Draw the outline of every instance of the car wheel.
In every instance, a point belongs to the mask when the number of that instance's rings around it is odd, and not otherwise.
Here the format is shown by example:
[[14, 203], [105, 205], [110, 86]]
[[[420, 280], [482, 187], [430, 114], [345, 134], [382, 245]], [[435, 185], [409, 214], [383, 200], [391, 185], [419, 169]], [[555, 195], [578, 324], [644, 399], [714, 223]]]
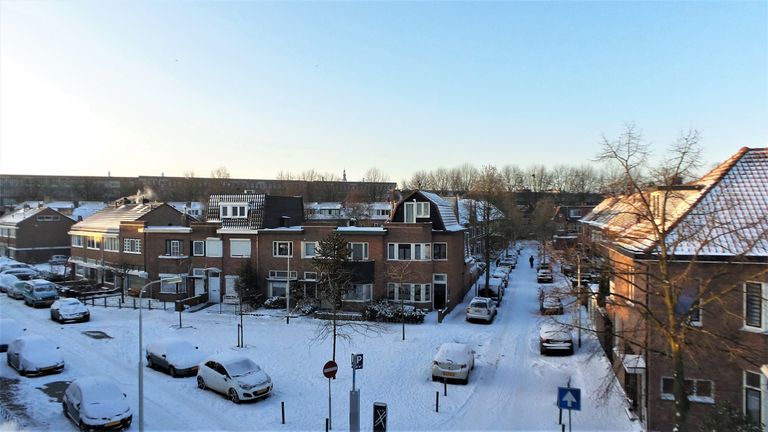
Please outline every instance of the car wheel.
[[540, 354], [545, 355], [547, 354], [546, 349], [542, 346], [540, 346]]
[[55, 321], [56, 320], [53, 312], [51, 312], [50, 315], [50, 319]]
[[89, 429], [87, 425], [81, 420], [78, 426], [80, 431], [88, 431]]
[[154, 369], [154, 364], [150, 356], [147, 356], [147, 367]]
[[469, 372], [466, 377], [462, 381], [461, 379], [461, 383], [464, 385], [467, 385], [469, 381]]
[[67, 409], [66, 402], [62, 401], [62, 406], [63, 414], [66, 416], [64, 417], [69, 417], [69, 414]]
[[169, 375], [174, 378], [177, 377], [177, 373], [175, 367], [173, 366], [169, 366]]
[[438, 380], [438, 378], [434, 375], [432, 375], [432, 381], [434, 382]]
[[204, 390], [206, 389], [206, 385], [203, 378], [200, 376], [198, 376], [197, 379], [197, 385], [200, 389]]
[[229, 391], [229, 397], [232, 402], [238, 404], [240, 403], [240, 399], [235, 389], [233, 388], [232, 387]]

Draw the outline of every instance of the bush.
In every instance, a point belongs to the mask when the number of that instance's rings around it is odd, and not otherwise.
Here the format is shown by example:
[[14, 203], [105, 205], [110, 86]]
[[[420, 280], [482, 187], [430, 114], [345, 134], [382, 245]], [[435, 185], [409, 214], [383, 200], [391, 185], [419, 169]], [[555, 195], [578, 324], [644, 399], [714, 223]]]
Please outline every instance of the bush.
[[311, 298], [306, 298], [298, 301], [294, 309], [298, 312], [305, 315], [309, 315], [314, 313], [318, 309], [319, 305], [319, 300]]
[[286, 299], [283, 297], [269, 297], [264, 303], [264, 307], [268, 309], [286, 309]]
[[397, 323], [403, 322], [403, 320], [407, 323], [423, 323], [426, 315], [426, 311], [409, 305], [402, 306], [398, 303], [391, 302], [384, 300], [368, 305], [363, 312], [364, 319], [370, 321]]

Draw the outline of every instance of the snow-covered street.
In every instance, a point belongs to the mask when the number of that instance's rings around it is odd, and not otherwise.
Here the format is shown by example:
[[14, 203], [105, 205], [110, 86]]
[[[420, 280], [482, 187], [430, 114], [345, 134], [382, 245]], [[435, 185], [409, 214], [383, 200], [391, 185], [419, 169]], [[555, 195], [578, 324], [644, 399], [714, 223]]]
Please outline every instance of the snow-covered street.
[[[535, 269], [528, 267], [527, 257], [536, 253], [533, 244], [523, 249], [517, 268], [513, 270], [496, 320], [490, 325], [465, 322], [464, 309], [473, 293], [440, 324], [434, 312], [429, 314], [424, 324], [406, 326], [406, 341], [401, 340], [401, 325], [387, 324], [387, 333], [370, 337], [354, 335], [351, 343], [340, 342], [337, 358], [340, 373], [332, 383], [333, 430], [348, 430], [349, 392], [353, 380], [349, 357], [352, 352], [365, 354], [365, 368], [357, 372], [356, 383], [361, 390], [361, 429], [372, 430], [372, 406], [375, 401], [388, 404], [388, 430], [560, 430], [556, 405], [557, 389], [571, 380], [571, 387], [581, 388], [582, 410], [572, 412], [572, 430], [639, 431], [641, 426], [628, 419], [622, 392], [615, 388], [607, 394], [601, 391], [610, 369], [594, 336], [583, 332], [583, 343], [573, 356], [543, 356], [539, 353], [538, 326], [540, 319]], [[172, 335], [185, 337], [209, 354], [230, 350], [246, 351], [274, 380], [274, 395], [260, 402], [236, 405], [217, 393], [197, 389], [194, 377], [175, 378], [147, 368], [144, 373], [146, 430], [323, 430], [328, 412], [328, 381], [322, 375], [323, 364], [331, 358], [331, 341], [315, 342], [318, 321], [311, 318], [283, 319], [265, 315], [245, 317], [245, 348], [236, 348], [238, 316], [220, 313], [216, 306], [183, 315], [183, 328], [179, 329], [176, 311], [144, 310], [144, 343]], [[61, 325], [49, 320], [49, 309], [33, 309], [2, 294], [0, 308], [2, 317], [15, 319], [27, 328], [27, 333], [42, 334], [59, 343], [67, 364], [63, 374], [32, 378], [21, 377], [0, 357], [0, 404], [28, 430], [75, 430], [71, 422], [62, 415], [60, 400], [61, 387], [47, 385], [91, 374], [109, 375], [117, 380], [128, 395], [135, 415], [131, 430], [138, 430], [138, 310], [92, 307], [90, 323]], [[440, 344], [449, 340], [471, 344], [476, 352], [476, 367], [467, 386], [449, 384], [447, 396], [443, 396], [443, 383], [431, 382], [430, 363]], [[82, 333], [88, 331], [104, 331], [109, 337], [97, 339]], [[435, 393], [440, 391], [440, 413], [435, 412]], [[281, 424], [281, 402], [285, 403], [286, 425]], [[564, 283], [557, 271], [555, 283]]]

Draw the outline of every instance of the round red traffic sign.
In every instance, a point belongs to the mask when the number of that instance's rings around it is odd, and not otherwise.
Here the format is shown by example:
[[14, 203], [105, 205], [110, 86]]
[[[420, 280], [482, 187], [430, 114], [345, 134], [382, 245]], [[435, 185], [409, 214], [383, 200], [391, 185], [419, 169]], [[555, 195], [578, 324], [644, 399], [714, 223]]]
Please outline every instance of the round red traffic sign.
[[337, 372], [338, 368], [337, 364], [333, 361], [329, 361], [324, 365], [323, 370], [323, 374], [325, 377], [330, 379], [335, 377], [335, 376]]

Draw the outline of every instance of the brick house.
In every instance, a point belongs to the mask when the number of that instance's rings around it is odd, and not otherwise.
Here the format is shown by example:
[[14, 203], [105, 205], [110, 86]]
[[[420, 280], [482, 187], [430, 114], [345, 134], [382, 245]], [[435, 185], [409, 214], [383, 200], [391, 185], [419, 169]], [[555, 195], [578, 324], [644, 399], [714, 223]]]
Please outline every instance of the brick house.
[[46, 207], [28, 208], [23, 208], [0, 217], [0, 255], [28, 263], [36, 263], [47, 262], [53, 254], [68, 255], [70, 251], [68, 231], [75, 222], [65, 215], [51, 208]]
[[555, 224], [555, 233], [553, 236], [553, 244], [555, 248], [562, 249], [577, 242], [582, 230], [580, 220], [594, 209], [595, 205], [587, 206], [564, 206], [562, 205], [557, 207], [553, 220]]
[[[188, 238], [190, 231], [188, 218], [177, 210], [167, 204], [150, 202], [146, 200], [133, 201], [125, 198], [97, 212], [88, 218], [73, 225], [69, 232], [71, 248], [71, 265], [76, 274], [108, 287], [122, 287], [131, 292], [137, 293], [146, 282], [157, 280], [159, 273], [179, 273], [187, 252], [185, 246], [186, 242], [174, 244], [173, 240]], [[176, 290], [176, 288], [161, 287], [159, 291]]]
[[768, 381], [760, 367], [768, 362], [768, 211], [768, 149], [743, 149], [697, 181], [652, 188], [636, 194], [606, 199], [582, 219], [586, 233], [596, 245], [610, 269], [609, 292], [595, 301], [597, 320], [595, 324], [633, 409], [629, 414], [642, 420], [648, 431], [670, 430], [674, 423], [673, 366], [658, 328], [649, 321], [664, 315], [657, 312], [665, 310], [664, 298], [659, 294], [659, 243], [654, 238], [650, 218], [644, 219], [635, 213], [644, 201], [657, 224], [666, 224], [670, 280], [680, 288], [676, 303], [672, 303], [675, 313], [689, 329], [686, 350], [686, 389], [690, 404], [689, 425], [693, 430], [719, 406], [730, 404], [757, 422], [768, 423]]

